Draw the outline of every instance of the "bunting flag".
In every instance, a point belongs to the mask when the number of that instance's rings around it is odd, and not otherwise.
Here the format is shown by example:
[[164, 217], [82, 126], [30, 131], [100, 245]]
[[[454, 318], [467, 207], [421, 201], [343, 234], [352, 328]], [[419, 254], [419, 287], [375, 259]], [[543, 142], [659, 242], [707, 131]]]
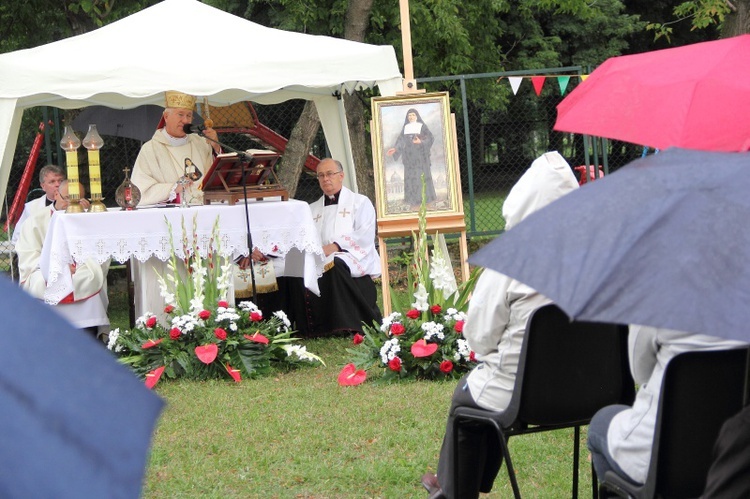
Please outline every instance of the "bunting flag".
[[564, 95], [568, 84], [570, 79], [570, 76], [558, 76], [557, 78], [559, 87], [560, 89], [561, 95]]
[[546, 77], [544, 76], [532, 76], [531, 79], [535, 92], [537, 96], [540, 96], [542, 88], [544, 84]]
[[588, 74], [584, 74], [580, 75], [580, 77], [582, 82], [586, 80], [589, 76]]
[[522, 77], [508, 77], [513, 93], [515, 96], [517, 94], [518, 90], [523, 79]]

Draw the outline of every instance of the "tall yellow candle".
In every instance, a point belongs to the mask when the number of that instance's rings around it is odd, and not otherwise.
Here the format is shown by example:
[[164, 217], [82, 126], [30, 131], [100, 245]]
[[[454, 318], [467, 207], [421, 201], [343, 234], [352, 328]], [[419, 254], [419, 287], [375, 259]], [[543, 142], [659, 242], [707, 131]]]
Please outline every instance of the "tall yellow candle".
[[[78, 183], [79, 179], [78, 164], [77, 150], [80, 146], [82, 142], [78, 138], [70, 125], [66, 125], [63, 136], [60, 142], [60, 146], [66, 153], [67, 179], [70, 184]], [[69, 189], [69, 198], [72, 204], [77, 204], [80, 197], [77, 189]]]
[[89, 173], [91, 197], [94, 202], [101, 201], [102, 197], [101, 182], [101, 170], [99, 149], [103, 148], [104, 141], [98, 133], [96, 124], [90, 124], [88, 132], [83, 141], [83, 145], [87, 148], [88, 152]]

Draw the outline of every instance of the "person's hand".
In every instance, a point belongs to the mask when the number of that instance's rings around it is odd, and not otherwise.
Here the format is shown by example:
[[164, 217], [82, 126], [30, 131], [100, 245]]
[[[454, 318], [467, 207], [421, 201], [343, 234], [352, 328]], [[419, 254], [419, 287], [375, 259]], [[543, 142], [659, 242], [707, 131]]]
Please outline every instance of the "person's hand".
[[396, 153], [396, 148], [391, 148], [387, 150], [386, 153], [387, 156], [391, 156]]
[[72, 263], [74, 264], [69, 264], [69, 267], [71, 275], [74, 275], [76, 271], [77, 266], [76, 263]]
[[329, 243], [331, 244], [324, 245], [323, 248], [324, 253], [326, 257], [330, 255], [339, 251], [339, 246], [335, 243]]
[[421, 144], [422, 142], [419, 136], [415, 134], [412, 140], [413, 144]]
[[180, 180], [176, 183], [175, 192], [175, 193], [180, 194], [186, 190], [187, 188], [193, 184], [193, 181], [188, 178], [190, 177], [184, 176], [180, 178]]
[[89, 200], [85, 198], [81, 198], [79, 201], [80, 206], [86, 211], [88, 211], [91, 205]]
[[250, 256], [244, 256], [237, 260], [236, 262], [238, 266], [241, 270], [245, 270], [250, 267], [252, 261]]
[[211, 145], [215, 152], [219, 153], [221, 149], [220, 145], [218, 143], [218, 134], [215, 129], [211, 128], [206, 128], [203, 132], [204, 137], [206, 138], [206, 142]]
[[265, 255], [256, 247], [257, 248], [254, 248], [250, 256], [253, 261], [257, 262], [261, 262], [266, 260], [267, 259]]

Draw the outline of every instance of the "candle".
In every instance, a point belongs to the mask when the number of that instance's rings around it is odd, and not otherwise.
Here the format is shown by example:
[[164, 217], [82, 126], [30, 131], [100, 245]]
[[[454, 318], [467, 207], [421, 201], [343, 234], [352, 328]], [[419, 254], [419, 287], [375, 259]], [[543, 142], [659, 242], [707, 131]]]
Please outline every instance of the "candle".
[[83, 211], [79, 204], [80, 197], [78, 191], [75, 187], [78, 183], [79, 179], [77, 151], [82, 142], [78, 138], [70, 125], [66, 125], [64, 129], [64, 133], [59, 145], [66, 153], [67, 177], [69, 185], [69, 204], [66, 211], [71, 213]]
[[93, 203], [101, 202], [102, 198], [100, 157], [99, 150], [103, 146], [104, 142], [99, 134], [95, 124], [90, 124], [88, 132], [83, 141], [83, 145], [88, 149], [88, 154], [90, 189]]

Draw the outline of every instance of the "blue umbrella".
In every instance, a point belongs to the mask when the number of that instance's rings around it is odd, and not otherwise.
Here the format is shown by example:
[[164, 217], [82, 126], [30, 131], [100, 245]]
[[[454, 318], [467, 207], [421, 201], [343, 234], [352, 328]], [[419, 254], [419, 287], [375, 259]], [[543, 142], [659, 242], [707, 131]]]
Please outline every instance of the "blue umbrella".
[[750, 154], [706, 152], [672, 149], [635, 161], [603, 179], [587, 184], [533, 214], [473, 255], [469, 260], [473, 264], [493, 269], [527, 284], [553, 300], [573, 319], [655, 326], [750, 341], [750, 175]]
[[54, 312], [53, 308], [29, 296], [6, 278], [0, 276], [0, 308], [3, 326], [0, 336], [0, 427], [4, 433], [0, 441], [0, 498], [51, 497], [64, 498], [139, 498], [152, 431], [163, 405], [161, 399], [149, 390], [101, 344], [82, 331], [75, 329]]

